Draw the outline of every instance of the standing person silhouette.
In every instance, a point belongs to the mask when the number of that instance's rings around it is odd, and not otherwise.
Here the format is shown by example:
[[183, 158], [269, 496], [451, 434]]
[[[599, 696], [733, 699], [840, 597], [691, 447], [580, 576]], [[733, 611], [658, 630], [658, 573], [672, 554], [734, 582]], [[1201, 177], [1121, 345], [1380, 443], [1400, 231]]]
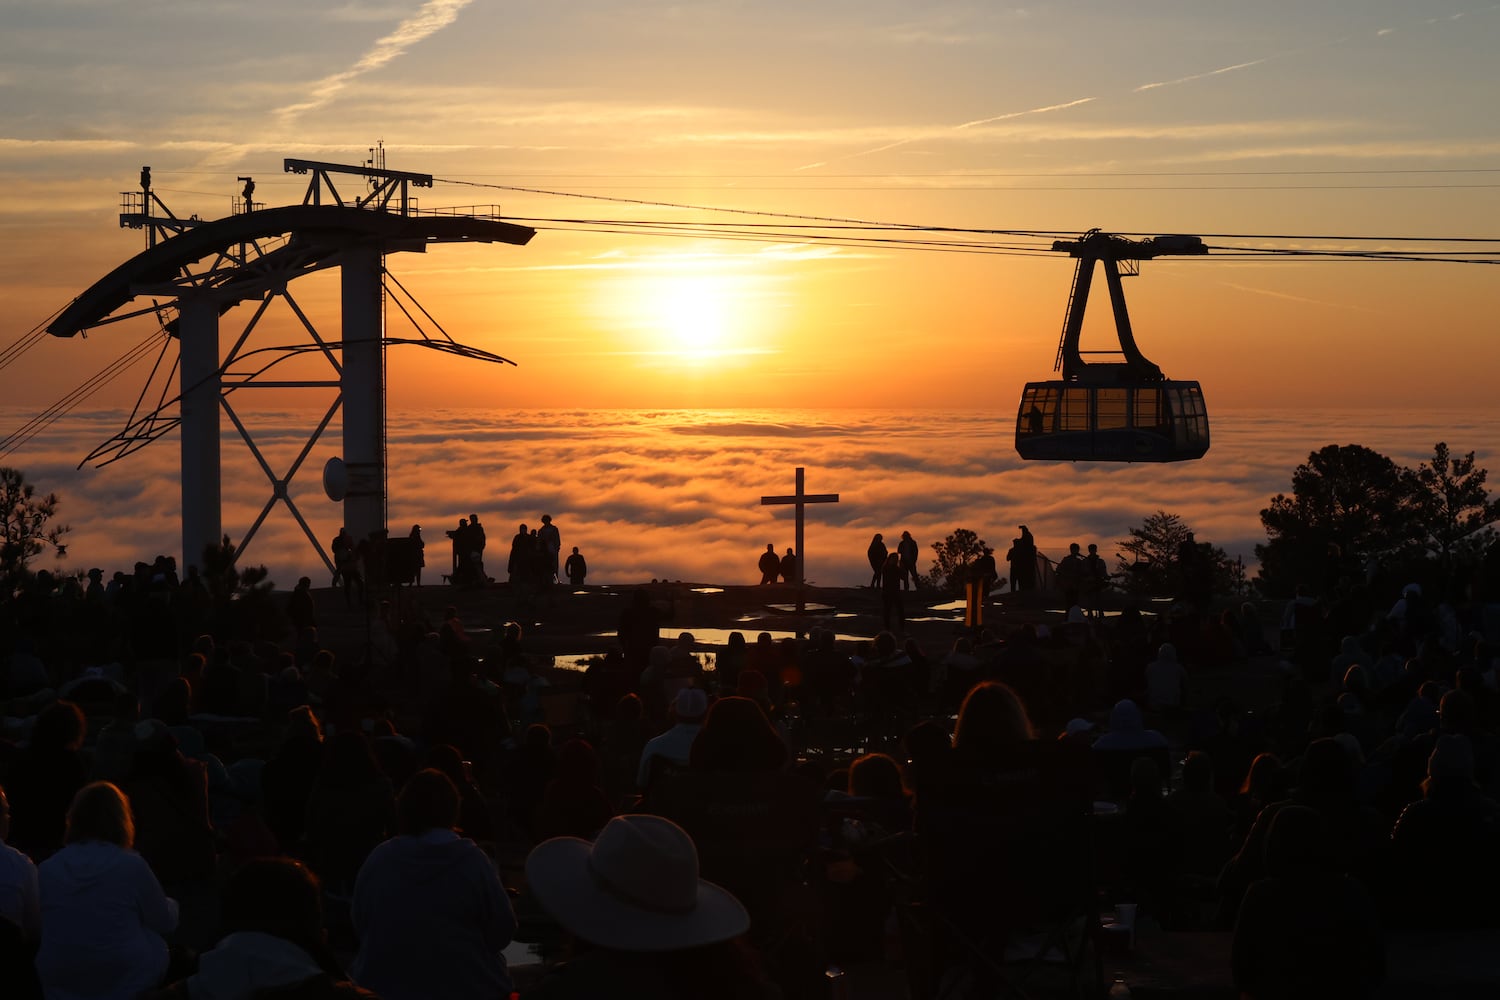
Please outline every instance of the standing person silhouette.
[[900, 561], [902, 589], [912, 589], [916, 584], [918, 576], [917, 569], [919, 554], [919, 547], [909, 531], [903, 531], [897, 546], [897, 551]]
[[1036, 550], [1034, 538], [1026, 525], [1019, 526], [1021, 535], [1014, 539], [1006, 557], [1010, 565], [1011, 586], [1013, 592], [1034, 591], [1036, 587]]
[[571, 587], [583, 587], [587, 572], [587, 562], [576, 545], [564, 564], [564, 571], [568, 577]]
[[882, 534], [876, 532], [867, 550], [867, 557], [872, 570], [872, 577], [870, 587], [875, 588], [880, 587], [882, 582], [882, 572], [887, 560], [888, 550], [884, 543]]
[[761, 574], [760, 585], [775, 584], [779, 573], [780, 561], [775, 550], [774, 543], [767, 543], [766, 550], [760, 557], [758, 564]]
[[471, 547], [472, 572], [477, 583], [484, 584], [489, 581], [483, 566], [483, 556], [486, 545], [486, 532], [479, 519], [478, 515], [471, 513], [469, 520], [469, 540]]
[[425, 564], [425, 543], [421, 535], [421, 526], [414, 523], [409, 534], [410, 543], [413, 553], [413, 559], [415, 574], [415, 582], [419, 587], [421, 582], [421, 571]]
[[558, 558], [561, 546], [559, 529], [553, 524], [551, 515], [545, 513], [541, 518], [541, 526], [536, 533], [540, 550], [539, 556], [540, 562], [539, 576], [544, 584], [555, 582], [559, 577]]
[[518, 530], [512, 539], [507, 569], [509, 582], [513, 584], [526, 582], [533, 557], [533, 541], [528, 526], [524, 523], [519, 525]]
[[1084, 591], [1084, 609], [1096, 615], [1101, 614], [1101, 602], [1103, 593], [1108, 588], [1109, 574], [1107, 564], [1099, 553], [1097, 544], [1091, 542], [1088, 546], [1088, 554], [1085, 558], [1086, 568]]
[[1079, 543], [1070, 543], [1069, 552], [1058, 564], [1056, 571], [1057, 582], [1062, 591], [1064, 606], [1069, 609], [1080, 604], [1088, 572], [1087, 562], [1081, 553]]
[[880, 574], [882, 595], [882, 612], [884, 629], [895, 634], [904, 634], [904, 604], [901, 596], [903, 573], [898, 552], [889, 552]]

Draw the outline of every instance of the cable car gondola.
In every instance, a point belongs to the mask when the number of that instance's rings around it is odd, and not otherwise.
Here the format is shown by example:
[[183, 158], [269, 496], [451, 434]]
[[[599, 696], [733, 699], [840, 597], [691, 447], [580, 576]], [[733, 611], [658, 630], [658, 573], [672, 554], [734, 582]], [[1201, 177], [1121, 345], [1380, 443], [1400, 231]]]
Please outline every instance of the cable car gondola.
[[[1021, 458], [1031, 460], [1166, 462], [1201, 458], [1209, 448], [1208, 416], [1199, 382], [1167, 379], [1159, 367], [1143, 356], [1135, 344], [1123, 293], [1121, 262], [1125, 262], [1125, 274], [1138, 274], [1139, 261], [1163, 255], [1207, 253], [1207, 249], [1198, 237], [1168, 236], [1136, 241], [1092, 230], [1077, 241], [1056, 241], [1053, 247], [1079, 259], [1054, 369], [1061, 372], [1061, 379], [1026, 383], [1018, 410], [1015, 445]], [[1119, 360], [1084, 361], [1085, 352], [1080, 350], [1081, 329], [1096, 260], [1104, 265], [1120, 347]]]

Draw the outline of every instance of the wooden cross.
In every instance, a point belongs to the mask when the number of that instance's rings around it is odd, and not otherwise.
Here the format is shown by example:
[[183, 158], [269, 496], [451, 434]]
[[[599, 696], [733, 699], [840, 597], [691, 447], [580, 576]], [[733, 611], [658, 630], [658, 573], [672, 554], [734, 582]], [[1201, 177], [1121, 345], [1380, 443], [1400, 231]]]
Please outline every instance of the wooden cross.
[[839, 494], [805, 494], [804, 489], [804, 467], [797, 467], [795, 471], [795, 493], [791, 495], [761, 496], [761, 505], [782, 505], [791, 504], [795, 506], [795, 549], [796, 583], [798, 587], [798, 609], [799, 613], [805, 610], [805, 600], [803, 595], [804, 575], [804, 547], [805, 505], [811, 503], [839, 503]]

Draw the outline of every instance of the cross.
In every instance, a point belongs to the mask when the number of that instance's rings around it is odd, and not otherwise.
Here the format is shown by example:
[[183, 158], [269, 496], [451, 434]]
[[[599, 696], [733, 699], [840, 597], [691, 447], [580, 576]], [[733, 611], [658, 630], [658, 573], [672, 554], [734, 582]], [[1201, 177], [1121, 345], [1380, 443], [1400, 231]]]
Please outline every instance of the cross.
[[798, 613], [805, 611], [805, 599], [803, 594], [804, 576], [804, 543], [805, 505], [811, 503], [839, 503], [839, 494], [805, 494], [804, 489], [804, 467], [797, 467], [795, 471], [795, 493], [791, 495], [761, 496], [761, 505], [780, 505], [793, 504], [795, 508], [795, 548], [796, 582], [798, 589]]

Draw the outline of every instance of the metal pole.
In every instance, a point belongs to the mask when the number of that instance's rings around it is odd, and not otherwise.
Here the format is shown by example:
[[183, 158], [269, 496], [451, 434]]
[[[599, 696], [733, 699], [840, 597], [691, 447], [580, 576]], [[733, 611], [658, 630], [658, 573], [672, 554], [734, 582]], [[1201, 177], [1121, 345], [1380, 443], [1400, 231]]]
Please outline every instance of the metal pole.
[[344, 505], [344, 524], [357, 543], [385, 527], [384, 410], [383, 330], [380, 306], [382, 261], [379, 247], [369, 244], [352, 247], [346, 254], [341, 267], [342, 293], [342, 348], [343, 448], [349, 483]]
[[804, 467], [797, 467], [795, 471], [795, 539], [794, 562], [796, 570], [797, 600], [797, 611], [799, 615], [805, 613], [804, 557], [805, 511]]
[[221, 506], [220, 406], [221, 378], [219, 374], [218, 305], [206, 297], [183, 296], [179, 301], [178, 331], [180, 340], [182, 549], [183, 566], [204, 569], [204, 549], [218, 546], [222, 535]]

